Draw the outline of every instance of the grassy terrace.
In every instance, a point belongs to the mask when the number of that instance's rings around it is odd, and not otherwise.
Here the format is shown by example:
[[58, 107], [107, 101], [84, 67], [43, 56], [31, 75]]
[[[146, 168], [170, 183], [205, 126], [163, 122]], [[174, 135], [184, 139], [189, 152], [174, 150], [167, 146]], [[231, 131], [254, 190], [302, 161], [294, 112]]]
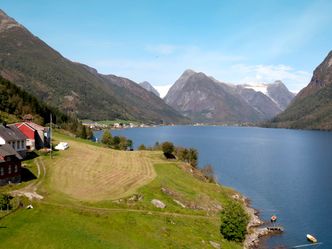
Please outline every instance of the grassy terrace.
[[[68, 141], [71, 147], [66, 151], [55, 152], [52, 160], [49, 156], [41, 156], [29, 162], [29, 169], [37, 174], [37, 165], [40, 169], [40, 177], [30, 183], [22, 184], [23, 191], [35, 191], [45, 199], [32, 201], [33, 210], [21, 209], [12, 214], [0, 219], [0, 248], [55, 248], [159, 248], [213, 248], [208, 241], [213, 241], [221, 244], [223, 248], [241, 248], [241, 244], [231, 243], [222, 239], [219, 232], [220, 220], [218, 210], [221, 204], [229, 199], [232, 191], [214, 184], [206, 183], [193, 177], [186, 166], [176, 162], [171, 162], [164, 160], [161, 152], [136, 151], [132, 152], [126, 152], [116, 151], [98, 146], [92, 143], [57, 134], [56, 141]], [[151, 199], [158, 199], [166, 204], [166, 209], [158, 209], [151, 204]], [[0, 192], [7, 192], [19, 186], [11, 187], [0, 187]], [[183, 203], [187, 208], [180, 207]]]

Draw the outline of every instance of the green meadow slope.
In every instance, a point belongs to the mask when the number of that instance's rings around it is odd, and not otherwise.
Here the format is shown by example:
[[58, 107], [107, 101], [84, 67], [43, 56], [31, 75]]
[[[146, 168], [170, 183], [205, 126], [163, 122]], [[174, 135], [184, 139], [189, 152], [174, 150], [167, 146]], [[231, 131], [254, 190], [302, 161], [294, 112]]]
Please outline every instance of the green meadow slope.
[[[33, 172], [39, 172], [39, 178], [29, 183], [24, 183], [22, 188], [16, 191], [40, 194], [44, 199], [31, 201], [35, 209], [20, 209], [14, 213], [0, 219], [0, 248], [39, 248], [94, 248], [212, 248], [210, 241], [221, 244], [223, 248], [241, 248], [242, 244], [229, 242], [221, 237], [219, 212], [224, 203], [230, 201], [235, 191], [198, 179], [199, 175], [194, 176], [188, 166], [176, 161], [171, 162], [164, 159], [161, 152], [124, 152], [108, 149], [83, 140], [74, 139], [66, 136], [57, 134], [56, 141], [68, 141], [71, 147], [66, 151], [55, 152], [53, 159], [48, 156], [43, 155], [29, 162], [30, 168]], [[152, 199], [157, 199], [166, 204], [166, 208], [160, 210], [151, 204]], [[6, 187], [0, 187], [0, 192], [11, 192], [20, 186]], [[30, 201], [24, 200], [27, 205]]]

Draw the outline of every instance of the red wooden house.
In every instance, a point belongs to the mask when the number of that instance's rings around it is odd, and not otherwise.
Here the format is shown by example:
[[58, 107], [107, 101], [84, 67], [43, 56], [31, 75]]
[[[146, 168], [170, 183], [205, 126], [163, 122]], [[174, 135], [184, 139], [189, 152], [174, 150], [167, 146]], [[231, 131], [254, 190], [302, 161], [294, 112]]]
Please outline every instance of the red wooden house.
[[32, 122], [28, 121], [27, 122], [17, 123], [15, 124], [16, 126], [27, 138], [26, 142], [27, 150], [31, 151], [35, 149], [38, 149], [49, 146], [49, 136], [50, 138], [49, 132], [49, 128], [41, 126]]

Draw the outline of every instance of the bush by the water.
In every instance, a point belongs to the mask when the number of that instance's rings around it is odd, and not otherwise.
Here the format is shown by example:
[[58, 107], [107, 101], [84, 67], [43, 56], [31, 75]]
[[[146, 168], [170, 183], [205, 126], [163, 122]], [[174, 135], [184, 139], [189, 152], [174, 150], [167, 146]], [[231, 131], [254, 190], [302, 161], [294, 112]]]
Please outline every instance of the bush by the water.
[[211, 183], [215, 183], [217, 182], [213, 167], [211, 164], [208, 164], [206, 165], [202, 168], [200, 170], [204, 177]]
[[171, 142], [166, 141], [161, 144], [161, 148], [163, 152], [165, 157], [168, 159], [176, 159], [176, 158], [173, 154], [175, 148], [173, 143]]
[[101, 142], [111, 148], [119, 150], [128, 150], [128, 149], [132, 150], [133, 144], [132, 140], [125, 138], [127, 137], [121, 136], [114, 136], [114, 138], [108, 130], [105, 130], [102, 137]]
[[249, 221], [249, 218], [247, 214], [243, 208], [241, 204], [235, 201], [231, 201], [231, 202], [225, 204], [222, 211], [221, 212], [221, 222], [220, 231], [224, 238], [231, 241], [241, 242], [245, 239], [246, 231], [247, 226]]
[[168, 159], [177, 159], [184, 162], [189, 163], [192, 167], [197, 168], [198, 164], [198, 152], [196, 149], [192, 148], [177, 147], [171, 142], [167, 141], [160, 144], [158, 143], [160, 142], [156, 142], [154, 146], [150, 147], [148, 147], [143, 144], [141, 144], [138, 148], [138, 150], [162, 150], [164, 154], [164, 156]]
[[174, 144], [171, 142], [165, 141], [167, 142], [162, 143], [161, 148], [162, 146], [162, 152], [163, 150], [164, 154], [172, 154], [174, 151]]
[[175, 152], [175, 154], [180, 161], [183, 161], [188, 163], [195, 168], [197, 167], [198, 161], [198, 152], [196, 149], [192, 148], [187, 149], [187, 148], [180, 147], [176, 147]]

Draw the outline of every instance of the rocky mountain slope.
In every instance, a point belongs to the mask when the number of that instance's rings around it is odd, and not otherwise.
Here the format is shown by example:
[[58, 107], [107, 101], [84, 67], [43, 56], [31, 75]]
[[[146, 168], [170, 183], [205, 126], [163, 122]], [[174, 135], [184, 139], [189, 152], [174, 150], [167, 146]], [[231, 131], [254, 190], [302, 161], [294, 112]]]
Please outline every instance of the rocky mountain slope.
[[314, 71], [313, 76], [308, 86], [301, 90], [292, 103], [288, 108], [269, 123], [268, 126], [293, 128], [308, 129], [315, 129], [332, 130], [332, 52], [331, 50], [324, 60]]
[[139, 85], [148, 91], [153, 93], [157, 96], [160, 97], [160, 96], [159, 92], [148, 82], [146, 81], [139, 83]]
[[163, 100], [139, 86], [134, 82], [130, 80], [112, 75], [105, 76], [100, 74], [94, 69], [84, 65], [68, 60], [37, 37], [36, 37], [20, 24], [0, 10], [0, 75], [9, 80], [40, 99], [54, 106], [57, 106], [64, 111], [77, 114], [81, 118], [85, 118], [97, 120], [104, 119], [118, 119], [139, 120], [145, 122], [186, 122], [187, 120], [172, 108], [165, 104]]
[[202, 73], [197, 73], [191, 70], [186, 70], [170, 89], [165, 98], [165, 102], [186, 116], [197, 122], [208, 122], [212, 123], [225, 122], [252, 122], [269, 119], [281, 112], [290, 102], [293, 98], [294, 94], [290, 93], [283, 83], [279, 81], [272, 84], [260, 84], [259, 86], [245, 85], [231, 85], [220, 82], [211, 77], [209, 77]]

